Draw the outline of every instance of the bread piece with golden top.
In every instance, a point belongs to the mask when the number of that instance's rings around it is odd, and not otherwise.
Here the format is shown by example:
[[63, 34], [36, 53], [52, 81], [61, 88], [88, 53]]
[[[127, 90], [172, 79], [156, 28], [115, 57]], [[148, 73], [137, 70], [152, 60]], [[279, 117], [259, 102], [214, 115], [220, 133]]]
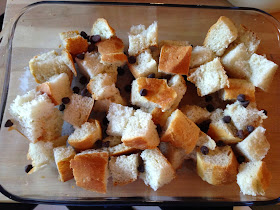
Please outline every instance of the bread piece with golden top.
[[208, 48], [203, 46], [197, 46], [192, 49], [190, 64], [190, 68], [194, 68], [199, 67], [199, 66], [204, 64], [213, 60], [215, 56], [213, 52]]
[[206, 108], [204, 108], [194, 105], [185, 105], [179, 109], [191, 120], [195, 123], [199, 124], [203, 122], [204, 121], [209, 119], [211, 114], [212, 113], [208, 112]]
[[94, 35], [98, 35], [100, 36], [102, 40], [109, 39], [114, 36], [115, 36], [115, 30], [111, 27], [106, 19], [102, 18], [98, 18], [94, 23], [91, 30], [91, 34]]
[[151, 114], [152, 115], [152, 119], [155, 125], [161, 125], [159, 126], [164, 127], [169, 116], [171, 115], [174, 110], [173, 108], [170, 109], [164, 112], [159, 108], [157, 107], [150, 110], [150, 109], [141, 108], [142, 110]]
[[205, 146], [209, 149], [212, 150], [214, 150], [216, 147], [216, 143], [211, 137], [204, 133], [205, 132], [200, 131], [198, 140], [196, 146], [200, 147]]
[[138, 152], [140, 150], [129, 146], [127, 146], [123, 143], [121, 141], [121, 143], [114, 146], [108, 148], [108, 149], [110, 156], [116, 156], [125, 155]]

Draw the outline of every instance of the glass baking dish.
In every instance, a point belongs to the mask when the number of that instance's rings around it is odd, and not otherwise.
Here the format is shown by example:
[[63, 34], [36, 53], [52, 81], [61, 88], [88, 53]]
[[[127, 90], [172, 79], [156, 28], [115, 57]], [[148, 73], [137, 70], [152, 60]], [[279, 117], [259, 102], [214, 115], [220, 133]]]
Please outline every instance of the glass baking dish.
[[128, 32], [131, 25], [143, 24], [147, 26], [156, 20], [159, 25], [159, 39], [187, 40], [194, 45], [201, 45], [209, 28], [222, 15], [229, 17], [238, 25], [242, 23], [255, 32], [262, 39], [258, 53], [267, 55], [268, 59], [280, 64], [280, 47], [279, 36], [280, 24], [270, 15], [260, 10], [250, 8], [222, 7], [152, 3], [69, 2], [39, 2], [28, 6], [22, 10], [5, 31], [5, 35], [1, 44], [3, 57], [0, 68], [5, 69], [5, 80], [3, 84], [3, 91], [1, 105], [1, 117], [0, 144], [1, 149], [0, 168], [0, 191], [9, 198], [20, 202], [73, 205], [198, 205], [202, 206], [217, 205], [257, 205], [274, 204], [280, 202], [280, 141], [279, 119], [280, 91], [279, 85], [280, 81], [279, 72], [276, 73], [270, 92], [256, 91], [256, 98], [259, 109], [267, 109], [269, 118], [265, 121], [264, 126], [267, 130], [267, 137], [271, 145], [271, 149], [265, 159], [273, 177], [265, 196], [246, 196], [241, 194], [236, 183], [223, 186], [212, 186], [201, 180], [192, 167], [188, 168], [188, 162], [179, 171], [175, 180], [154, 192], [150, 187], [145, 186], [142, 180], [120, 187], [113, 187], [110, 179], [107, 194], [99, 194], [76, 187], [74, 180], [63, 183], [58, 181], [58, 175], [55, 167], [50, 166], [30, 175], [26, 174], [24, 168], [30, 162], [25, 158], [28, 150], [28, 141], [16, 131], [9, 131], [3, 125], [10, 116], [8, 110], [10, 104], [16, 95], [25, 93], [36, 85], [27, 67], [30, 59], [35, 55], [55, 49], [59, 50], [60, 41], [58, 33], [63, 31], [76, 30], [90, 32], [92, 24], [97, 18], [102, 17], [106, 18], [116, 31], [118, 37], [128, 44]]

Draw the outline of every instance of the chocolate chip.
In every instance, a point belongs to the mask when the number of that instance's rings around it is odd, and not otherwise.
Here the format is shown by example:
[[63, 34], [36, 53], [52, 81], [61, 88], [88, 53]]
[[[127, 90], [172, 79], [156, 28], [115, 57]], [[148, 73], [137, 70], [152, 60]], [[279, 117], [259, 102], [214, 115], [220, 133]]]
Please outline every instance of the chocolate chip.
[[79, 87], [75, 86], [76, 87], [72, 87], [74, 88], [72, 89], [75, 94], [78, 94], [80, 90]]
[[88, 79], [84, 76], [82, 76], [79, 81], [80, 83], [84, 85], [88, 83]]
[[131, 65], [132, 64], [136, 63], [136, 57], [134, 56], [130, 56], [128, 57], [128, 61]]
[[102, 142], [103, 144], [102, 140], [97, 140], [95, 143], [95, 147], [98, 149], [102, 148], [102, 144], [103, 146]]
[[81, 95], [85, 97], [91, 97], [91, 93], [86, 89], [88, 88], [84, 88], [81, 92]]
[[141, 97], [142, 96], [146, 96], [148, 92], [146, 89], [141, 89], [140, 92]]
[[222, 140], [218, 140], [220, 141], [216, 142], [216, 145], [219, 147], [225, 146], [225, 144]]
[[90, 44], [88, 47], [88, 52], [92, 52], [92, 51], [96, 50], [96, 46], [94, 44]]
[[5, 124], [4, 127], [9, 127], [13, 126], [13, 122], [9, 119], [8, 119]]
[[214, 111], [215, 108], [214, 107], [212, 104], [208, 104], [206, 107], [206, 109], [210, 112]]
[[25, 168], [25, 172], [28, 173], [29, 173], [29, 171], [34, 167], [30, 164], [28, 165], [26, 165]]
[[85, 55], [82, 53], [81, 54], [77, 54], [76, 57], [81, 60], [83, 60]]
[[153, 74], [150, 74], [146, 77], [149, 78], [155, 78], [155, 73], [151, 73]]
[[246, 108], [249, 104], [251, 102], [247, 100], [243, 101], [245, 102], [240, 102], [241, 105]]
[[122, 67], [118, 67], [117, 72], [118, 70], [118, 75], [122, 76], [123, 74], [124, 76], [125, 71]]
[[167, 81], [171, 79], [172, 75], [168, 74], [166, 75], [164, 75], [159, 78], [160, 79], [166, 79]]
[[80, 34], [84, 39], [87, 39], [88, 37], [87, 33], [83, 31], [81, 31]]
[[244, 94], [240, 94], [237, 96], [237, 100], [241, 102], [243, 102], [247, 99], [246, 98]]
[[107, 142], [103, 142], [102, 145], [104, 147], [108, 148], [110, 144], [110, 141], [105, 141]]
[[156, 127], [158, 133], [160, 134], [162, 131], [162, 129], [160, 124], [157, 124]]
[[126, 71], [130, 71], [130, 70], [127, 64], [126, 63], [123, 67], [124, 70]]
[[204, 121], [201, 123], [197, 125], [200, 129], [202, 132], [207, 133], [209, 128], [209, 126], [211, 122], [211, 120], [207, 120], [205, 121]]
[[70, 102], [70, 98], [69, 97], [66, 97], [62, 98], [62, 103], [64, 104], [68, 104]]
[[237, 137], [243, 139], [244, 138], [244, 134], [243, 130], [238, 130], [236, 134]]
[[186, 75], [183, 75], [183, 77], [186, 83], [187, 81], [188, 83], [187, 76]]
[[107, 126], [109, 122], [107, 118], [105, 116], [103, 119], [103, 125]]
[[99, 35], [94, 35], [90, 37], [90, 42], [92, 43], [96, 43], [101, 41], [101, 36]]
[[250, 125], [248, 127], [247, 125], [247, 130], [249, 133], [253, 132], [255, 128], [253, 127], [255, 126]]
[[145, 171], [144, 165], [142, 164], [140, 164], [137, 169], [139, 169], [137, 170], [141, 173], [144, 173]]
[[131, 85], [127, 85], [124, 87], [125, 91], [130, 93], [131, 91]]
[[210, 152], [209, 151], [208, 147], [204, 146], [203, 145], [200, 149], [201, 153], [205, 155], [206, 155]]
[[267, 110], [264, 109], [262, 110], [265, 115], [267, 116]]
[[231, 117], [229, 116], [224, 116], [223, 118], [223, 122], [226, 123], [230, 123], [231, 121]]
[[238, 156], [237, 159], [238, 163], [240, 164], [244, 162], [245, 161], [245, 157], [243, 156]]
[[212, 96], [208, 95], [205, 97], [205, 101], [208, 102], [212, 101]]
[[62, 111], [64, 111], [65, 107], [65, 105], [64, 104], [60, 104], [59, 106], [59, 110]]

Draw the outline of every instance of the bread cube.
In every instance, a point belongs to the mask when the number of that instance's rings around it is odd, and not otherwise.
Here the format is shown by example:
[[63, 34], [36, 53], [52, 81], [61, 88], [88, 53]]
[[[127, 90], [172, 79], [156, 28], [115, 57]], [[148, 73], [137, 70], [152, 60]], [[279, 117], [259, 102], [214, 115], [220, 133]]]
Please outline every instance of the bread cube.
[[222, 56], [226, 49], [228, 48], [229, 44], [236, 40], [238, 33], [237, 29], [232, 21], [228, 18], [224, 16], [221, 16], [215, 24], [211, 26], [208, 32], [204, 41], [204, 46], [210, 48], [216, 55], [217, 56]]
[[140, 151], [139, 150], [135, 148], [127, 146], [123, 143], [116, 145], [112, 147], [109, 147], [108, 149], [110, 156], [116, 156], [125, 155], [133, 153]]
[[143, 112], [143, 111], [139, 109], [135, 111], [134, 116], [130, 117], [126, 126], [123, 132], [122, 139], [121, 139], [123, 143], [127, 146], [143, 150], [146, 149], [152, 149], [158, 146], [160, 141], [156, 128], [156, 127], [152, 120], [152, 115], [148, 113]]
[[59, 33], [59, 35], [64, 47], [70, 54], [75, 55], [86, 52], [88, 49], [88, 41], [81, 36], [78, 31], [70, 31], [66, 32], [63, 32]]
[[66, 107], [64, 111], [63, 119], [67, 122], [74, 126], [80, 127], [83, 124], [87, 121], [90, 114], [92, 110], [94, 104], [94, 100], [92, 98], [88, 97], [84, 97], [80, 95], [76, 94], [74, 94], [70, 97], [70, 101], [66, 106]]
[[77, 74], [72, 57], [69, 52], [63, 50], [60, 56], [55, 50], [33, 57], [29, 62], [29, 68], [31, 73], [34, 77], [36, 82], [38, 83], [42, 83], [47, 81], [53, 76], [58, 74], [65, 73], [68, 75], [70, 81], [72, 80], [73, 74], [77, 77]]
[[99, 100], [95, 101], [94, 108], [93, 106], [93, 111], [98, 112], [108, 112], [110, 105], [113, 103], [124, 105], [124, 106], [128, 104], [127, 103], [123, 97], [121, 96], [119, 92], [117, 94], [109, 98]]
[[70, 166], [73, 170], [74, 178], [76, 182], [76, 185], [87, 190], [93, 191], [105, 194], [107, 191], [107, 182], [109, 173], [108, 168], [108, 161], [109, 155], [107, 151], [101, 150], [86, 150], [81, 153], [77, 154], [70, 162]]
[[188, 41], [174, 40], [161, 40], [159, 44], [159, 48], [161, 49], [163, 45], [168, 45], [183, 46], [190, 46], [190, 43]]
[[128, 184], [137, 180], [138, 173], [139, 159], [139, 154], [132, 154], [128, 156], [124, 155], [116, 157], [111, 157], [110, 161], [109, 162], [109, 168], [113, 179], [113, 183], [115, 186], [118, 185], [124, 185]]
[[71, 168], [70, 167], [70, 162], [74, 157], [76, 154], [75, 150], [70, 146], [66, 147], [67, 146], [60, 146], [62, 147], [57, 147], [53, 149], [54, 157], [57, 168], [59, 173], [60, 181], [65, 182], [72, 179], [73, 177], [73, 173]]
[[228, 86], [228, 78], [221, 63], [219, 58], [215, 58], [214, 60], [207, 63], [195, 69], [190, 69], [190, 74], [187, 79], [191, 82], [194, 83], [197, 88], [197, 92], [199, 96], [204, 96], [215, 92], [227, 86]]
[[200, 131], [198, 140], [197, 141], [196, 146], [200, 147], [205, 146], [209, 149], [212, 150], [214, 150], [216, 147], [216, 143], [211, 137], [204, 133], [205, 132]]
[[161, 125], [159, 126], [164, 127], [168, 118], [172, 113], [174, 110], [175, 109], [171, 108], [168, 110], [164, 112], [159, 108], [157, 107], [155, 108], [150, 109], [140, 108], [144, 111], [151, 114], [152, 116], [152, 121], [153, 121], [155, 125]]
[[171, 78], [168, 82], [168, 86], [174, 89], [177, 94], [177, 96], [174, 101], [172, 107], [174, 109], [176, 109], [181, 101], [181, 100], [185, 94], [187, 90], [186, 82], [185, 81], [183, 77], [184, 76], [179, 75], [175, 75], [171, 77]]
[[129, 36], [129, 45], [128, 52], [130, 56], [135, 56], [139, 54], [150, 47], [151, 46], [157, 46], [158, 38], [158, 28], [156, 20], [154, 23], [153, 23], [146, 29], [144, 25], [131, 26], [128, 38]]
[[271, 61], [270, 61], [263, 56], [259, 55], [258, 55], [254, 53], [249, 60], [249, 64], [252, 71], [252, 76], [251, 74], [250, 80], [254, 85], [255, 86], [265, 91], [268, 91], [269, 88], [277, 69], [278, 69], [278, 65]]
[[156, 149], [147, 149], [142, 152], [140, 156], [143, 160], [144, 164], [144, 170], [145, 168], [145, 172], [140, 174], [140, 178], [143, 179], [144, 183], [148, 186], [148, 185], [155, 191], [159, 188], [166, 184], [170, 183], [175, 177], [175, 172], [172, 166], [160, 151], [158, 148], [154, 148]]
[[238, 172], [238, 163], [234, 154], [230, 146], [225, 146], [223, 147], [218, 147], [217, 146], [215, 150], [209, 150], [209, 153], [205, 155], [200, 152], [202, 151], [197, 151], [197, 172], [198, 174], [202, 179], [210, 184], [214, 185], [218, 185], [229, 184], [236, 181], [236, 176]]
[[271, 174], [268, 169], [265, 162], [261, 161], [255, 161], [257, 162], [252, 162], [242, 163], [239, 167], [239, 172], [237, 175], [237, 184], [239, 185], [241, 192], [245, 195], [250, 195], [255, 196], [260, 195], [264, 196], [266, 190], [269, 186], [271, 178], [272, 178]]
[[91, 30], [91, 34], [94, 35], [100, 35], [100, 36], [102, 40], [109, 39], [114, 36], [115, 36], [115, 30], [111, 27], [106, 19], [102, 18], [98, 18], [94, 23], [92, 28]]
[[194, 105], [184, 105], [180, 110], [192, 121], [197, 124], [199, 124], [209, 119], [211, 114], [212, 113], [208, 112], [206, 108], [204, 108]]
[[204, 64], [213, 60], [215, 56], [213, 52], [209, 48], [202, 46], [197, 46], [192, 49], [190, 64], [190, 68], [194, 68], [199, 67], [199, 66]]
[[189, 119], [178, 109], [171, 114], [171, 115], [168, 119], [164, 128], [164, 130], [163, 134], [161, 138], [161, 141], [166, 142], [170, 142], [173, 146], [177, 147], [182, 148], [185, 150], [186, 154], [189, 154], [194, 148], [197, 142], [199, 135], [200, 130], [195, 123], [194, 123]]
[[25, 136], [32, 142], [41, 141], [51, 141], [61, 136], [63, 121], [61, 112], [56, 109], [50, 98], [45, 94], [32, 90], [22, 96], [18, 95], [11, 104], [9, 110], [11, 115], [18, 123], [20, 132]]

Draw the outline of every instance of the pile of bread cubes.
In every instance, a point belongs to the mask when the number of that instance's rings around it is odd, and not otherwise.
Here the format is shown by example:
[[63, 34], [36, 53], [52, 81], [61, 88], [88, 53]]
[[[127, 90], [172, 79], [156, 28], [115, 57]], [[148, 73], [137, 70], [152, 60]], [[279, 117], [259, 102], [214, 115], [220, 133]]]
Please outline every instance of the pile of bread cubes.
[[[271, 179], [271, 175], [263, 159], [268, 152], [270, 145], [265, 136], [266, 129], [262, 127], [263, 120], [267, 118], [265, 110], [258, 110], [255, 100], [255, 86], [267, 92], [278, 66], [264, 56], [255, 53], [261, 41], [256, 34], [241, 24], [238, 28], [228, 17], [221, 16], [209, 30], [202, 46], [193, 46], [187, 41], [163, 40], [158, 44], [158, 25], [156, 21], [146, 28], [144, 25], [131, 26], [129, 34], [128, 54], [124, 52], [124, 42], [116, 36], [115, 31], [104, 18], [98, 18], [93, 25], [90, 37], [85, 32], [71, 31], [59, 33], [64, 48], [60, 54], [54, 50], [34, 57], [29, 62], [30, 71], [38, 84], [36, 88], [23, 95], [18, 95], [9, 107], [12, 119], [7, 121], [6, 127], [12, 126], [23, 134], [30, 142], [27, 156], [33, 163], [27, 172], [30, 174], [55, 161], [60, 180], [64, 182], [74, 178], [78, 187], [101, 193], [107, 193], [107, 181], [110, 175], [114, 185], [124, 185], [134, 182], [139, 177], [155, 191], [162, 186], [171, 182], [176, 176], [176, 170], [180, 168], [185, 160], [189, 159], [196, 163], [197, 174], [205, 181], [213, 185], [229, 184], [237, 181], [242, 193], [249, 195], [264, 195]], [[228, 101], [225, 109], [208, 109], [193, 105], [180, 103], [187, 90], [187, 83], [196, 85], [198, 96], [207, 96], [218, 91], [221, 101]], [[130, 100], [124, 99], [116, 85], [118, 75], [125, 70], [130, 71], [135, 79], [131, 82], [123, 78], [122, 83], [130, 82], [126, 88], [130, 95]], [[77, 71], [85, 77], [79, 81], [87, 85], [80, 95], [79, 88], [73, 86], [73, 76], [77, 76]], [[71, 124], [75, 130], [68, 136], [62, 136], [62, 128], [65, 123]], [[90, 117], [93, 112], [102, 112], [107, 115], [103, 122]]]

